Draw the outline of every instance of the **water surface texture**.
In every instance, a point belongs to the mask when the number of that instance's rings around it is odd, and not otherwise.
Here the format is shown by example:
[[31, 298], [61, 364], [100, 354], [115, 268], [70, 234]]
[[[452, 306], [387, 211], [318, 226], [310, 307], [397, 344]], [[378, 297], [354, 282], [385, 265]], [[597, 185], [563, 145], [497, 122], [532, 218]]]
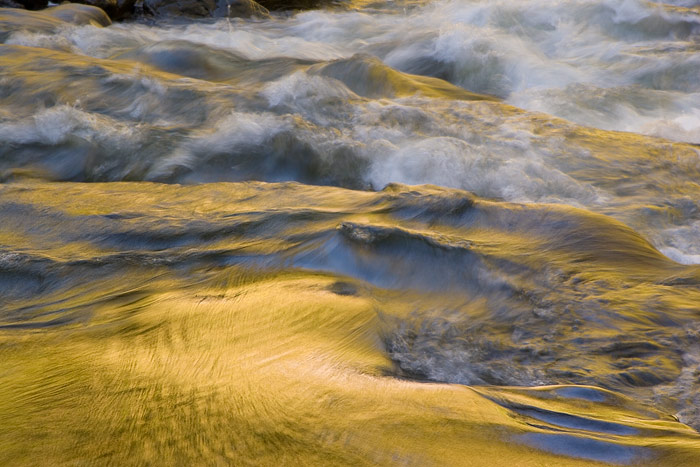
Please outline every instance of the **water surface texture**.
[[664, 4], [639, 1], [460, 0], [427, 2], [361, 2], [265, 19], [155, 20], [112, 24], [88, 8], [65, 5], [38, 12], [0, 9], [0, 382], [0, 465], [496, 465], [696, 465], [700, 465], [700, 104], [700, 8], [692, 1]]

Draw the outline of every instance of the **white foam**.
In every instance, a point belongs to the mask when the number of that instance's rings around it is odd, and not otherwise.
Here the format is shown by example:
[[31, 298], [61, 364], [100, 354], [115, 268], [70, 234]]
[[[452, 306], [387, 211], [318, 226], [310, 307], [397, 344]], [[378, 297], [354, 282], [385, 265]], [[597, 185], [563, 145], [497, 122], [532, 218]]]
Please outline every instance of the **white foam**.
[[258, 146], [280, 132], [291, 128], [290, 122], [286, 119], [267, 114], [233, 112], [219, 121], [213, 130], [203, 130], [192, 135], [169, 155], [155, 162], [146, 178], [154, 179], [166, 176], [179, 167], [197, 168], [198, 165], [205, 163], [211, 157], [238, 150], [242, 146]]
[[[591, 208], [622, 202], [619, 193], [597, 189], [582, 180], [603, 169], [586, 163], [587, 151], [540, 128], [543, 119], [507, 116], [495, 105], [413, 97], [375, 99], [361, 98], [336, 79], [312, 74], [330, 60], [368, 54], [401, 71], [438, 76], [471, 90], [502, 95], [508, 103], [566, 118], [583, 125], [649, 134], [679, 141], [700, 142], [700, 58], [693, 41], [700, 25], [699, 14], [675, 11], [640, 0], [441, 0], [409, 10], [390, 2], [371, 12], [322, 10], [252, 22], [241, 20], [153, 26], [121, 23], [107, 28], [69, 27], [59, 30], [49, 45], [47, 36], [18, 33], [12, 36], [14, 43], [32, 46], [50, 46], [100, 58], [120, 57], [127, 51], [167, 41], [187, 41], [200, 46], [204, 55], [213, 46], [252, 60], [287, 57], [309, 61], [292, 65], [293, 73], [270, 82], [232, 84], [231, 89], [220, 94], [203, 81], [196, 83], [198, 117], [164, 108], [171, 89], [188, 80], [168, 81], [167, 86], [135, 67], [134, 73], [98, 79], [95, 90], [106, 84], [121, 89], [134, 85], [104, 115], [65, 107], [39, 112], [35, 118], [13, 121], [3, 113], [0, 140], [59, 144], [74, 135], [92, 141], [104, 137], [119, 141], [139, 141], [138, 121], [166, 130], [162, 145], [154, 150], [156, 160], [149, 176], [167, 175], [180, 166], [196, 168], [212, 156], [264, 144], [281, 131], [294, 131], [293, 139], [331, 165], [337, 152], [368, 160], [370, 169], [363, 180], [378, 188], [390, 182], [430, 183], [466, 189], [481, 195], [516, 201], [559, 202]], [[666, 225], [649, 229], [662, 248], [679, 261], [695, 262], [700, 242], [698, 232], [663, 233]], [[240, 66], [255, 68], [253, 61]]]
[[477, 147], [459, 139], [447, 137], [435, 137], [413, 142], [407, 142], [395, 151], [380, 158], [373, 163], [369, 178], [375, 187], [381, 187], [391, 182], [398, 182], [408, 184], [432, 184], [468, 190], [483, 196], [500, 198], [511, 201], [558, 201], [565, 200], [572, 204], [595, 198], [595, 191], [590, 187], [581, 184], [565, 174], [548, 166], [533, 153], [524, 152], [520, 158], [504, 158], [484, 147]]
[[0, 124], [0, 141], [11, 144], [18, 144], [37, 143], [49, 145], [61, 144], [73, 135], [87, 140], [108, 142], [115, 146], [122, 146], [133, 142], [137, 139], [138, 128], [114, 120], [103, 115], [86, 112], [76, 107], [61, 105], [42, 110], [31, 118], [15, 122]]
[[689, 265], [696, 264], [700, 264], [700, 254], [687, 254], [675, 248], [671, 247], [663, 247], [659, 250], [669, 258], [679, 263]]
[[265, 86], [261, 93], [268, 101], [270, 106], [289, 105], [293, 106], [298, 105], [305, 107], [304, 103], [318, 104], [318, 100], [331, 99], [342, 99], [359, 98], [341, 82], [335, 79], [312, 75], [299, 71], [271, 83]]
[[[127, 49], [168, 40], [182, 40], [230, 51], [253, 60], [280, 57], [314, 60], [330, 60], [350, 57], [357, 53], [367, 53], [377, 56], [387, 64], [402, 71], [434, 73], [470, 90], [494, 94], [507, 98], [513, 104], [571, 119], [578, 123], [604, 128], [641, 132], [694, 143], [696, 126], [683, 129], [661, 128], [666, 120], [682, 127], [685, 113], [683, 94], [700, 92], [700, 60], [689, 42], [682, 37], [696, 21], [695, 31], [700, 31], [700, 15], [668, 10], [643, 0], [520, 0], [475, 0], [469, 1], [443, 0], [407, 11], [388, 3], [372, 14], [356, 11], [311, 11], [289, 17], [250, 22], [239, 20], [229, 23], [152, 26], [116, 24], [109, 28], [68, 28], [59, 33], [56, 44], [60, 47], [70, 46], [87, 55], [105, 57]], [[619, 96], [618, 110], [611, 113], [606, 101], [593, 98], [579, 116], [573, 110], [579, 105], [580, 94], [567, 100], [568, 88], [576, 83], [592, 90], [637, 86], [636, 96]], [[674, 98], [674, 105], [654, 102], [660, 90], [681, 93]], [[41, 37], [18, 36], [15, 40], [42, 43]], [[615, 114], [608, 118], [598, 118], [596, 114]], [[641, 94], [647, 95], [642, 105], [638, 102]]]
[[660, 249], [661, 252], [674, 261], [684, 264], [700, 264], [700, 221], [696, 221], [686, 225], [664, 230], [661, 234], [663, 245]]
[[37, 47], [69, 52], [74, 52], [75, 50], [71, 41], [65, 36], [56, 34], [34, 33], [26, 31], [18, 31], [11, 34], [9, 38], [4, 43], [8, 45], [17, 45], [29, 47]]
[[674, 140], [700, 144], [700, 108], [691, 110], [686, 114], [682, 114], [670, 119], [664, 118], [648, 121], [640, 128], [640, 132], [646, 134]]

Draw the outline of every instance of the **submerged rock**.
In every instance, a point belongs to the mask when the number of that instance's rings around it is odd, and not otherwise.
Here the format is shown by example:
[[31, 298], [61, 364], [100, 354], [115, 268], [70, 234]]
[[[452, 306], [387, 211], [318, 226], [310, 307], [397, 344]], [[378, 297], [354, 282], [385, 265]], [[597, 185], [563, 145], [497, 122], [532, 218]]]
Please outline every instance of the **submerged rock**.
[[41, 11], [30, 11], [8, 8], [0, 9], [0, 42], [4, 42], [9, 35], [18, 31], [26, 31], [34, 33], [53, 33], [67, 23], [76, 25], [91, 24], [97, 26], [107, 26], [111, 25], [111, 20], [102, 9], [88, 5], [72, 4], [65, 4], [55, 7], [51, 7]]
[[54, 7], [48, 8], [40, 13], [42, 13], [62, 21], [78, 25], [89, 24], [100, 26], [107, 26], [111, 25], [111, 20], [103, 9], [98, 7], [84, 4], [72, 3], [68, 3]]

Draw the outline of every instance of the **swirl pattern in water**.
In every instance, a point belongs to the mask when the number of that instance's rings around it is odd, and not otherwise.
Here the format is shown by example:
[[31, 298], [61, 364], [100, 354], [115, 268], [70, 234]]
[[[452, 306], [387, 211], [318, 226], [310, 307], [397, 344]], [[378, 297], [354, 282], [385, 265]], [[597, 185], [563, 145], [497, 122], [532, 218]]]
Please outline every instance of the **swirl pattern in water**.
[[629, 0], [452, 1], [339, 4], [325, 9], [246, 19], [191, 20], [163, 17], [114, 24], [96, 8], [68, 4], [36, 12], [0, 8], [0, 408], [0, 464], [5, 465], [498, 465], [700, 465], [700, 79], [700, 9], [692, 2], [666, 4]]

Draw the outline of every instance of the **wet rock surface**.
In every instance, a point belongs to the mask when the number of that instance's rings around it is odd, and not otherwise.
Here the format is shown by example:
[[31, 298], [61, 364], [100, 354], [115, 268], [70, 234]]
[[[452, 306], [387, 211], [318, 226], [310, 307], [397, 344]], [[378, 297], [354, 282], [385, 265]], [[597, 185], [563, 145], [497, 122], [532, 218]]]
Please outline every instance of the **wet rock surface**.
[[4, 41], [12, 34], [18, 32], [41, 34], [51, 34], [67, 24], [80, 25], [85, 25], [89, 24], [100, 27], [109, 26], [112, 22], [103, 9], [92, 6], [77, 4], [64, 4], [59, 6], [47, 8], [40, 11], [30, 11], [18, 8], [0, 8], [0, 41]]
[[[133, 0], [74, 0], [73, 4], [81, 4], [101, 8], [111, 20], [137, 19], [144, 17], [228, 18], [270, 18], [270, 10], [302, 10], [318, 8], [325, 3], [318, 0], [293, 0], [286, 2], [267, 0], [259, 3], [254, 0], [147, 0], [143, 1]], [[49, 5], [47, 0], [0, 0], [0, 8], [26, 9], [34, 11], [46, 9]]]
[[26, 7], [21, 3], [17, 2], [13, 0], [0, 0], [0, 8], [17, 8], [22, 9]]
[[76, 0], [74, 3], [84, 4], [100, 8], [113, 20], [119, 20], [128, 18], [134, 16], [135, 10], [136, 0]]
[[146, 0], [144, 3], [144, 11], [148, 14], [156, 16], [175, 16], [198, 17], [202, 18], [209, 17], [237, 17], [246, 18], [257, 17], [262, 18], [269, 17], [269, 11], [258, 3], [253, 0], [158, 0]]

